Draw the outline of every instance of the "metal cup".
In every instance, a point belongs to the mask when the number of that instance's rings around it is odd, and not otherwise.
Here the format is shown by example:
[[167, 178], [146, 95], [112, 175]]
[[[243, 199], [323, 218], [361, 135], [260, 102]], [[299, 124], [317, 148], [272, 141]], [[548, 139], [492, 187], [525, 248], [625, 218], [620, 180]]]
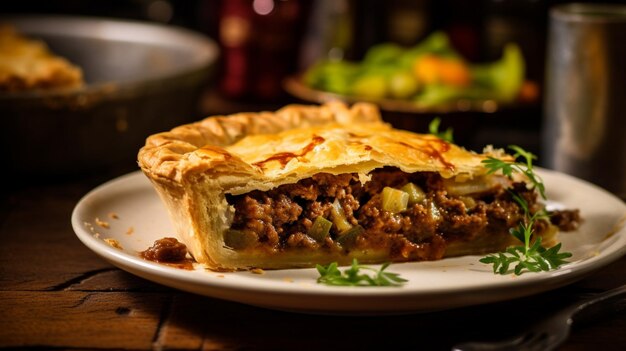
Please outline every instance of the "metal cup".
[[585, 179], [610, 191], [626, 200], [626, 5], [575, 4], [559, 5], [551, 9], [547, 54], [544, 125], [542, 138], [543, 162], [547, 167]]

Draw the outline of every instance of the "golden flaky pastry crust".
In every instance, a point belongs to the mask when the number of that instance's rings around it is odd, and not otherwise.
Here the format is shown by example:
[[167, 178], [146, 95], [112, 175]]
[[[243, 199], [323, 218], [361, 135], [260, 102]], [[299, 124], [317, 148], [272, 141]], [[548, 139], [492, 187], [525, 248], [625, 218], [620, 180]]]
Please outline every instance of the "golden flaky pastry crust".
[[199, 122], [178, 127], [168, 132], [153, 135], [148, 138], [138, 157], [140, 167], [152, 182], [166, 205], [175, 225], [178, 236], [183, 240], [196, 260], [213, 269], [235, 269], [256, 266], [275, 268], [310, 265], [324, 253], [282, 253], [273, 257], [236, 252], [224, 246], [223, 234], [232, 222], [233, 210], [226, 201], [225, 194], [241, 194], [256, 190], [268, 190], [283, 184], [293, 183], [321, 172], [334, 174], [357, 173], [365, 179], [370, 171], [386, 166], [393, 166], [410, 173], [426, 171], [440, 173], [444, 178], [467, 179], [485, 174], [486, 170], [480, 163], [487, 155], [476, 154], [441, 140], [432, 135], [418, 134], [395, 129], [382, 121], [378, 110], [373, 104], [357, 103], [350, 108], [340, 102], [331, 102], [320, 106], [290, 105], [275, 112], [247, 113], [207, 118]]

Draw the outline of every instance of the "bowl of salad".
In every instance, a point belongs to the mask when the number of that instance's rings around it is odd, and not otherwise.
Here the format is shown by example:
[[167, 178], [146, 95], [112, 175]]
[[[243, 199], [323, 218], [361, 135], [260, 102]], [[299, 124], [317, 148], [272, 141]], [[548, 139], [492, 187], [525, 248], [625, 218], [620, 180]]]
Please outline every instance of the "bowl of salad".
[[307, 101], [321, 102], [338, 99], [348, 102], [361, 101], [369, 101], [377, 103], [382, 109], [393, 111], [410, 112], [434, 112], [439, 113], [464, 111], [493, 112], [502, 107], [532, 102], [538, 97], [537, 84], [525, 80], [525, 62], [520, 48], [515, 43], [509, 43], [504, 47], [500, 58], [492, 62], [474, 63], [468, 61], [457, 52], [451, 44], [446, 34], [442, 32], [435, 32], [413, 47], [404, 47], [394, 43], [381, 43], [370, 48], [361, 61], [331, 60], [320, 60], [300, 74], [286, 78], [285, 89], [294, 96]]

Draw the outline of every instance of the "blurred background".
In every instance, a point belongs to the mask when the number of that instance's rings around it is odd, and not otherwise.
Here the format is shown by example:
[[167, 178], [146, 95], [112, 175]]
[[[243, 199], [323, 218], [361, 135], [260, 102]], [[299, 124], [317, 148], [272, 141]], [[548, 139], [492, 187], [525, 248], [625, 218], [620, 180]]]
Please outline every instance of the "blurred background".
[[[108, 163], [91, 162], [93, 167], [78, 166], [86, 160], [76, 159], [76, 170], [116, 169], [120, 172], [135, 169], [134, 156], [147, 135], [207, 116], [247, 111], [274, 110], [290, 103], [318, 103], [329, 97], [315, 94], [315, 89], [301, 91], [290, 89], [285, 85], [285, 79], [298, 77], [317, 63], [324, 61], [362, 61], [372, 47], [382, 43], [394, 43], [404, 48], [413, 48], [434, 33], [443, 33], [457, 54], [468, 64], [481, 65], [500, 60], [507, 43], [515, 43], [522, 53], [524, 73], [523, 98], [496, 104], [488, 99], [479, 105], [458, 104], [446, 109], [428, 108], [414, 109], [389, 105], [383, 109], [383, 118], [400, 128], [427, 133], [427, 125], [435, 116], [442, 119], [441, 128], [453, 127], [456, 142], [470, 149], [480, 151], [487, 143], [500, 147], [517, 144], [537, 154], [541, 153], [542, 95], [546, 57], [546, 39], [549, 8], [567, 1], [529, 0], [480, 0], [474, 1], [452, 0], [317, 0], [230, 0], [226, 1], [194, 0], [39, 1], [21, 0], [2, 4], [2, 16], [13, 14], [73, 15], [137, 21], [174, 27], [182, 27], [212, 39], [219, 48], [219, 56], [210, 69], [202, 72], [205, 76], [198, 95], [185, 103], [192, 105], [190, 109], [172, 109], [156, 108], [151, 111], [162, 122], [137, 130], [138, 136], [120, 151], [126, 155]], [[117, 118], [117, 132], [133, 133], [132, 114], [124, 119], [121, 129]], [[63, 56], [62, 45], [49, 43], [53, 51]], [[103, 143], [96, 134], [82, 142]], [[121, 50], [115, 57], [123, 64], [127, 59]], [[66, 167], [54, 171], [58, 175], [71, 172]]]

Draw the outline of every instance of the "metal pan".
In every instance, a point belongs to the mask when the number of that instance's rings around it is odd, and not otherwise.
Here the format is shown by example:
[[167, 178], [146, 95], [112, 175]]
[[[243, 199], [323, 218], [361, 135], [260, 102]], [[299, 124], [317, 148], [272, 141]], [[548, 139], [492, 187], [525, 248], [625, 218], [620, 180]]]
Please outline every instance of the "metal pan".
[[55, 53], [68, 59], [82, 68], [87, 85], [79, 90], [38, 92], [0, 93], [0, 145], [13, 175], [65, 175], [102, 170], [134, 163], [137, 152], [148, 135], [197, 119], [200, 94], [210, 79], [219, 51], [214, 41], [198, 33], [170, 26], [117, 20], [60, 16], [14, 16], [0, 18], [0, 22], [13, 24], [21, 33], [44, 40]]

